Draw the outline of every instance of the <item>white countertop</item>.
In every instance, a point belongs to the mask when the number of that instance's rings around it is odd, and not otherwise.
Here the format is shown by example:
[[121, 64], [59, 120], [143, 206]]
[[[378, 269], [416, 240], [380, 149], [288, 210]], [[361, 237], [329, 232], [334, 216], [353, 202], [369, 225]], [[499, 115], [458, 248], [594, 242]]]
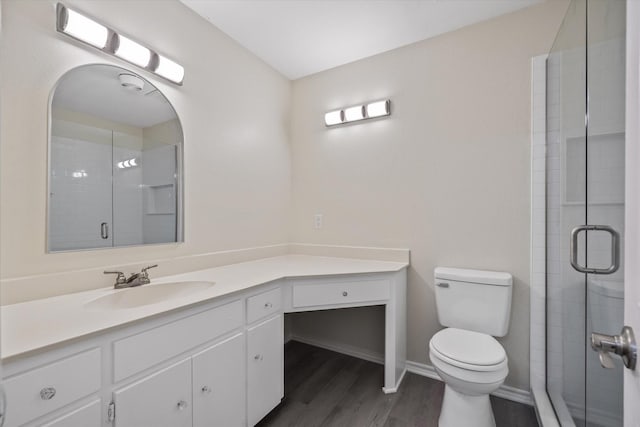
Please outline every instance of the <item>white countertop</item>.
[[231, 294], [286, 277], [324, 276], [398, 271], [408, 266], [408, 263], [300, 255], [286, 255], [158, 278], [152, 278], [151, 284], [145, 286], [170, 282], [197, 281], [211, 281], [216, 283], [210, 288], [190, 295], [128, 309], [100, 310], [85, 307], [86, 303], [108, 294], [128, 291], [129, 289], [115, 290], [111, 287], [31, 301], [1, 307], [1, 356], [5, 359], [122, 325], [165, 312]]

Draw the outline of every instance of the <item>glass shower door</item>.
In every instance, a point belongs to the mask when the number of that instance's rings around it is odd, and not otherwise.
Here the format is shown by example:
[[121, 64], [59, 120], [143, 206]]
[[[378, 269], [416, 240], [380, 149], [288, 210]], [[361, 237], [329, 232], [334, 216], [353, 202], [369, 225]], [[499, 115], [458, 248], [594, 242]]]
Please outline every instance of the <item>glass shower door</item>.
[[[623, 267], [612, 252], [615, 233], [624, 236], [624, 142], [625, 2], [602, 0], [572, 0], [547, 61], [547, 162], [546, 217], [547, 239], [546, 245], [547, 319], [546, 350], [547, 392], [562, 426], [622, 427], [622, 363], [616, 358], [611, 359], [612, 369], [602, 368], [598, 353], [591, 350], [591, 333], [596, 332], [611, 335], [619, 334], [623, 323]], [[619, 269], [610, 268], [619, 262]], [[575, 247], [575, 258], [570, 255]]]
[[[587, 0], [587, 32], [586, 40], [588, 113], [586, 147], [586, 224], [608, 226], [624, 237], [625, 119], [625, 38], [626, 6], [625, 1]], [[619, 334], [623, 325], [624, 303], [624, 278], [623, 253], [619, 252], [619, 269], [609, 274], [587, 274], [586, 336], [587, 340], [585, 379], [586, 426], [614, 427], [623, 425], [623, 365], [619, 357], [604, 360], [611, 368], [603, 368], [598, 354], [590, 349], [590, 336], [594, 332], [610, 335]], [[590, 268], [605, 269], [614, 264], [612, 249], [612, 236], [608, 233], [587, 231], [586, 236], [586, 266]], [[624, 246], [620, 240], [619, 245], [621, 252]]]
[[[562, 426], [583, 425], [586, 418], [586, 380], [585, 376], [586, 356], [586, 275], [572, 268], [569, 247], [569, 234], [578, 225], [586, 224], [586, 187], [587, 163], [585, 114], [587, 110], [586, 81], [587, 77], [586, 40], [587, 0], [572, 0], [547, 60], [547, 97], [546, 204], [546, 378], [547, 392]], [[584, 263], [585, 254], [584, 233], [580, 233], [579, 262]]]

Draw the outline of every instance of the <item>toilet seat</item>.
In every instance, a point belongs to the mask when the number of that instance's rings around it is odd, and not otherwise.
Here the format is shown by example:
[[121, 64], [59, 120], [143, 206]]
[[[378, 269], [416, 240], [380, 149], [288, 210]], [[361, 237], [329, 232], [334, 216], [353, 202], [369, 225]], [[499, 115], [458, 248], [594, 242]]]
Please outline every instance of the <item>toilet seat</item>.
[[471, 371], [482, 372], [492, 372], [502, 370], [505, 366], [507, 362], [507, 357], [504, 348], [492, 336], [477, 332], [453, 328], [446, 328], [435, 334], [430, 341], [429, 346], [431, 353], [442, 361], [456, 367]]

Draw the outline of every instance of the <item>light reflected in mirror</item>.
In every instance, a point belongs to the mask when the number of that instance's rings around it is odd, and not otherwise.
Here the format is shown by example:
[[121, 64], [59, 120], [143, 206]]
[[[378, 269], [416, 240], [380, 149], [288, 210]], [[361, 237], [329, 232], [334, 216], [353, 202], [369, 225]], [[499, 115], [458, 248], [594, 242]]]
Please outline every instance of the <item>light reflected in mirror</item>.
[[73, 69], [61, 77], [53, 94], [50, 112], [48, 220], [47, 246], [49, 252], [178, 242], [182, 241], [182, 153], [183, 133], [177, 114], [165, 96], [149, 82], [131, 71], [111, 65], [88, 65]]

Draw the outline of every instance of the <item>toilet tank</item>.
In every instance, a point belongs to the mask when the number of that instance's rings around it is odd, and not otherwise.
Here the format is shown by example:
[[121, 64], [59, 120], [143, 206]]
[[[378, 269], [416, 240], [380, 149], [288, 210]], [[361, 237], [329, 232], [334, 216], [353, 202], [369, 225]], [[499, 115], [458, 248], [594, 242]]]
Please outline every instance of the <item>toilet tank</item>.
[[436, 303], [439, 322], [444, 326], [480, 332], [499, 337], [506, 335], [509, 326], [512, 294], [512, 277], [510, 273], [455, 268], [439, 267], [434, 270]]

